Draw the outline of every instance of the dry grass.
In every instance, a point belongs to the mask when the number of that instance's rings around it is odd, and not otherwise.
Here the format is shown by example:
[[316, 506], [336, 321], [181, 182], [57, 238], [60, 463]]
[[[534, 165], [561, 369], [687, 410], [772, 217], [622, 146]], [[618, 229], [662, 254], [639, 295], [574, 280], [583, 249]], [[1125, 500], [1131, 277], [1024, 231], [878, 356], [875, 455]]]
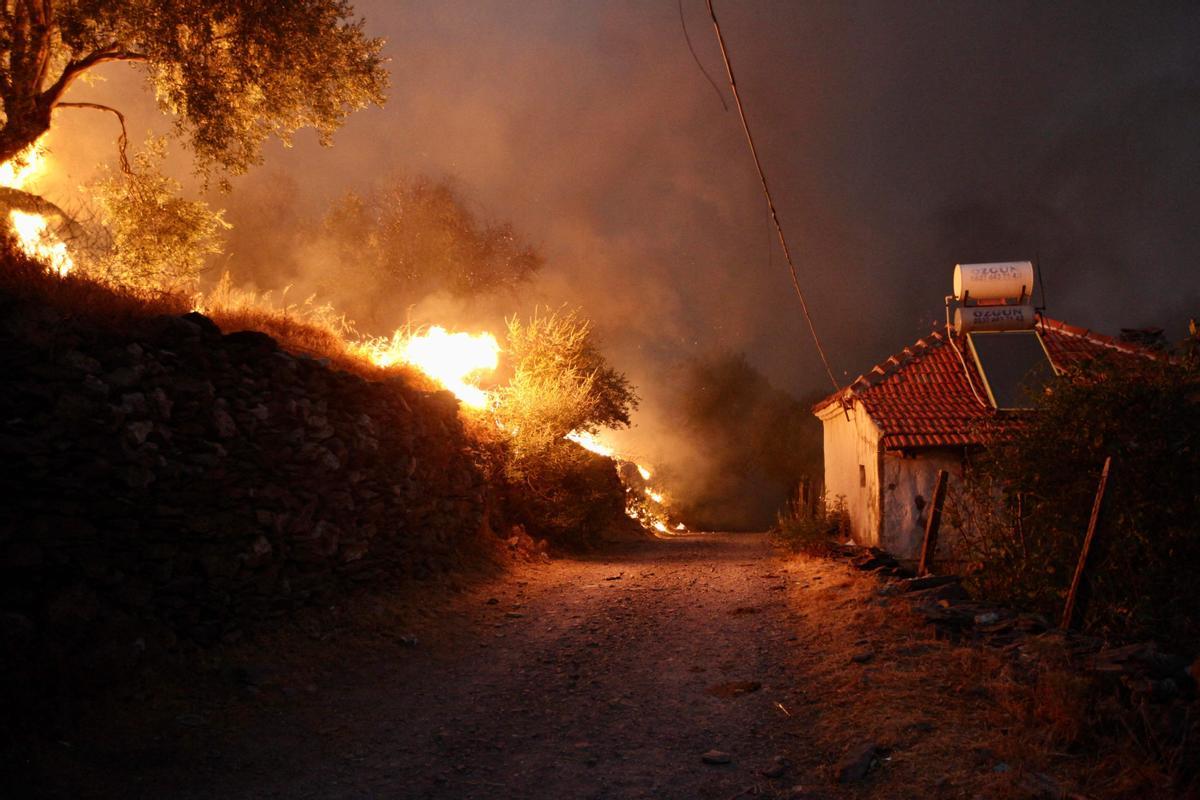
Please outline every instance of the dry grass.
[[180, 315], [200, 309], [225, 333], [256, 330], [272, 336], [285, 351], [326, 359], [332, 368], [344, 370], [368, 379], [399, 378], [413, 386], [430, 391], [439, 388], [419, 371], [404, 364], [382, 369], [349, 348], [348, 335], [353, 332], [353, 324], [334, 313], [330, 307], [312, 303], [311, 298], [303, 303], [288, 303], [284, 292], [277, 301], [271, 292], [258, 293], [232, 288], [226, 275], [210, 293], [200, 296], [145, 290], [110, 283], [77, 273], [61, 277], [46, 270], [45, 266], [20, 254], [6, 241], [0, 239], [0, 294], [13, 300], [45, 306], [64, 317], [82, 320], [118, 334], [128, 332], [146, 319], [157, 315]]
[[[866, 781], [846, 788], [846, 796], [861, 798], [948, 797], [1015, 798], [1064, 797], [1111, 798], [1175, 796], [1161, 770], [1152, 769], [1129, 737], [1107, 734], [1098, 727], [1096, 690], [1092, 682], [1069, 667], [1057, 636], [1045, 638], [1046, 651], [1033, 665], [1023, 665], [1001, 650], [975, 645], [956, 646], [940, 640], [906, 600], [878, 595], [879, 581], [841, 564], [800, 554], [791, 561], [791, 572], [800, 580], [792, 587], [792, 604], [806, 619], [800, 630], [810, 632], [811, 642], [799, 670], [808, 678], [808, 703], [814, 716], [813, 739], [827, 743], [826, 761], [809, 767], [833, 781], [833, 767], [847, 750], [870, 741], [887, 750], [886, 759]], [[862, 664], [853, 659], [869, 652], [872, 656]]]
[[86, 320], [106, 329], [125, 330], [148, 317], [161, 314], [182, 314], [190, 310], [190, 303], [183, 296], [157, 292], [140, 292], [107, 284], [79, 275], [72, 274], [62, 277], [48, 271], [44, 265], [20, 254], [9, 240], [0, 238], [0, 293], [17, 301], [45, 304], [64, 316]]

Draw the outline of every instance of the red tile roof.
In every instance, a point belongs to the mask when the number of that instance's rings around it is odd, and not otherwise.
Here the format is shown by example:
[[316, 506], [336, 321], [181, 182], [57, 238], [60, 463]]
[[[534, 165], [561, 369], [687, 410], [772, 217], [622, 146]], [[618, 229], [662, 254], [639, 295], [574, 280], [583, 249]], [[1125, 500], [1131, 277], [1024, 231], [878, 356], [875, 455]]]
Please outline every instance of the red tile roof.
[[[997, 412], [989, 403], [983, 381], [961, 337], [937, 329], [856, 379], [844, 391], [828, 396], [813, 407], [815, 413], [838, 401], [859, 401], [882, 432], [884, 448], [891, 450], [934, 447], [981, 445], [994, 440], [1015, 418], [1014, 412]], [[1037, 325], [1053, 364], [1060, 370], [1081, 366], [1098, 356], [1111, 352], [1153, 359], [1157, 356], [1146, 350], [1060, 321], [1042, 318]]]

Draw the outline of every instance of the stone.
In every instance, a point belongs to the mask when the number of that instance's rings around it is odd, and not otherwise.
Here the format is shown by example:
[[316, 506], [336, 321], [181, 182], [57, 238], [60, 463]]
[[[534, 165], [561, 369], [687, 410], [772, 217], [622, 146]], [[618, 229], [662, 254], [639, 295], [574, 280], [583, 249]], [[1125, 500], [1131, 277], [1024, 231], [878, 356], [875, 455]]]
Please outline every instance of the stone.
[[880, 754], [880, 747], [875, 742], [866, 742], [851, 748], [839, 762], [835, 770], [836, 780], [839, 784], [846, 784], [859, 782], [865, 778], [876, 762]]
[[783, 756], [777, 755], [772, 760], [771, 764], [761, 770], [760, 773], [765, 777], [772, 779], [777, 779], [783, 776], [787, 772], [789, 765], [788, 760]]
[[711, 765], [723, 765], [731, 763], [732, 758], [729, 753], [715, 749], [711, 749], [700, 756], [703, 763]]
[[868, 649], [855, 654], [851, 656], [851, 661], [854, 663], [863, 664], [868, 663], [873, 660], [875, 655], [874, 652]]

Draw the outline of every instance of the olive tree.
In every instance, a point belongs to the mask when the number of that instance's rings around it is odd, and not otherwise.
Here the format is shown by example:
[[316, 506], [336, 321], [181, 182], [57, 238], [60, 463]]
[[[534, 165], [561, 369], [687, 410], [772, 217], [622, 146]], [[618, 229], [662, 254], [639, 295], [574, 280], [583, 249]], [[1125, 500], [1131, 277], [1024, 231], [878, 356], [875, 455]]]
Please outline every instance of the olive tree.
[[120, 112], [98, 104], [65, 100], [73, 83], [104, 63], [127, 62], [142, 70], [161, 110], [174, 118], [175, 132], [189, 143], [201, 175], [240, 174], [261, 159], [261, 144], [272, 135], [286, 142], [299, 128], [314, 127], [324, 145], [352, 111], [382, 102], [387, 79], [380, 52], [383, 41], [365, 36], [362, 21], [354, 19], [352, 6], [344, 0], [5, 0], [0, 11], [0, 102], [4, 116], [0, 128], [0, 163], [24, 150], [50, 129], [55, 109], [86, 108]]

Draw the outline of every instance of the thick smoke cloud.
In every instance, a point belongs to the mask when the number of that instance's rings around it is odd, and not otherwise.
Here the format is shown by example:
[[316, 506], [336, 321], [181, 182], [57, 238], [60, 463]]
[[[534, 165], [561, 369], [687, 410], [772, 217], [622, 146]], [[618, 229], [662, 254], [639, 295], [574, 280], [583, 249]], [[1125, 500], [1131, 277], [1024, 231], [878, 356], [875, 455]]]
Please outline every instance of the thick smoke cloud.
[[[850, 380], [939, 321], [954, 262], [1041, 258], [1052, 316], [1114, 334], [1120, 326], [1159, 324], [1176, 340], [1200, 306], [1196, 261], [1200, 245], [1200, 7], [1194, 4], [1062, 3], [902, 3], [875, 0], [855, 3], [717, 2], [748, 111], [818, 326], [840, 380]], [[667, 382], [690, 357], [707, 352], [740, 352], [775, 385], [799, 396], [828, 388], [798, 312], [735, 114], [724, 110], [687, 50], [674, 1], [357, 2], [370, 30], [388, 39], [393, 83], [388, 108], [357, 114], [327, 151], [303, 135], [293, 150], [270, 146], [264, 167], [237, 181], [233, 195], [215, 198], [234, 224], [229, 262], [262, 287], [319, 280], [321, 258], [290, 252], [288, 222], [312, 216], [347, 189], [368, 190], [390, 174], [452, 176], [483, 214], [509, 220], [548, 257], [548, 266], [531, 291], [484, 308], [434, 298], [413, 309], [469, 326], [542, 305], [577, 304], [595, 320], [613, 363], [628, 371], [646, 398], [637, 428], [622, 439], [630, 449], [659, 458], [676, 425]], [[720, 58], [702, 0], [685, 1], [686, 20], [699, 57], [727, 95]]]

